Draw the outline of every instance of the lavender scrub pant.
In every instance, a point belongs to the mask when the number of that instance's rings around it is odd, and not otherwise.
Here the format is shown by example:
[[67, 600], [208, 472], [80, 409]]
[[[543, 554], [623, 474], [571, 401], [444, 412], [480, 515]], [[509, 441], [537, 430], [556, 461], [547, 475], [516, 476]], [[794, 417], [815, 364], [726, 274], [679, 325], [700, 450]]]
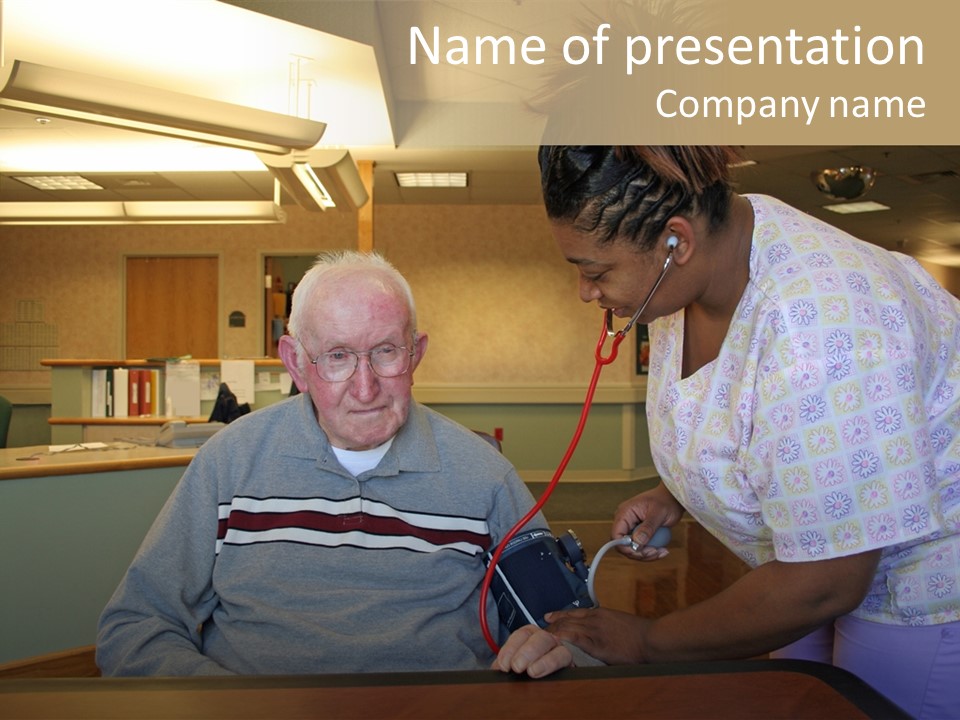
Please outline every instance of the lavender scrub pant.
[[769, 655], [773, 658], [811, 660], [832, 664], [853, 673], [914, 717], [932, 720], [960, 719], [960, 622], [921, 626], [886, 625], [846, 616]]

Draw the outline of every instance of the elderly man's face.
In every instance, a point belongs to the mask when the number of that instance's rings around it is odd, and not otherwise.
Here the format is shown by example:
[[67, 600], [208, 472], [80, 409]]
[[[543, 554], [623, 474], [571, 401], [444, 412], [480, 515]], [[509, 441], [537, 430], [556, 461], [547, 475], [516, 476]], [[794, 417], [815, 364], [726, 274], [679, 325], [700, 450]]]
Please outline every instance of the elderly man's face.
[[404, 374], [389, 378], [380, 377], [373, 370], [367, 356], [362, 355], [353, 376], [342, 382], [327, 382], [317, 374], [315, 365], [307, 364], [296, 379], [299, 388], [310, 393], [319, 423], [333, 446], [351, 450], [369, 449], [385, 442], [395, 434], [406, 420], [411, 399], [412, 375], [426, 348], [426, 335], [419, 336], [413, 348], [408, 307], [404, 298], [375, 279], [348, 277], [321, 288], [310, 301], [306, 316], [312, 331], [301, 340], [311, 360], [323, 353], [341, 350], [364, 352], [388, 343], [414, 351], [409, 368]]

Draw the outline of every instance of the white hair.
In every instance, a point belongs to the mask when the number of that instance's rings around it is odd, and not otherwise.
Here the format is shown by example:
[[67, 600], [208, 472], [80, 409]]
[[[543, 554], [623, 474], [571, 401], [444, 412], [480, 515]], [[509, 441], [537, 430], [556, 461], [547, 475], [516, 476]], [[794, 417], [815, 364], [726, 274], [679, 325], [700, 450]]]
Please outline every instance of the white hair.
[[417, 324], [415, 304], [412, 291], [406, 279], [388, 260], [376, 253], [367, 253], [349, 250], [343, 250], [324, 253], [318, 256], [315, 262], [298, 283], [293, 293], [291, 312], [288, 322], [288, 331], [291, 336], [299, 341], [297, 345], [297, 355], [299, 367], [304, 368], [308, 361], [302, 339], [310, 333], [306, 318], [307, 302], [324, 282], [329, 282], [352, 274], [377, 275], [383, 278], [389, 286], [405, 299], [408, 307], [411, 332], [411, 337], [415, 341]]

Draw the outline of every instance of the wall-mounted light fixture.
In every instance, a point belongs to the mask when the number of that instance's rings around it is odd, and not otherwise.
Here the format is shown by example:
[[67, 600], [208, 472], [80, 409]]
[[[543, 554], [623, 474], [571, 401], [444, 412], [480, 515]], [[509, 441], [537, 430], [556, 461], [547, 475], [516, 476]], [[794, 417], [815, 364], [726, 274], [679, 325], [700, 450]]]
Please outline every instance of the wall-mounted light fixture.
[[368, 195], [356, 165], [348, 151], [344, 149], [315, 149], [305, 152], [293, 152], [283, 156], [259, 155], [261, 160], [288, 194], [301, 206], [312, 211], [322, 211], [332, 207], [340, 209], [354, 210], [367, 203]]
[[257, 224], [286, 222], [286, 213], [276, 203], [269, 201], [80, 201], [76, 202], [0, 202], [0, 225], [70, 225], [93, 224]]
[[325, 123], [143, 85], [17, 60], [13, 60], [8, 75], [0, 88], [0, 107], [45, 116], [56, 117], [272, 154], [283, 155], [294, 149], [308, 149], [317, 144], [325, 129]]

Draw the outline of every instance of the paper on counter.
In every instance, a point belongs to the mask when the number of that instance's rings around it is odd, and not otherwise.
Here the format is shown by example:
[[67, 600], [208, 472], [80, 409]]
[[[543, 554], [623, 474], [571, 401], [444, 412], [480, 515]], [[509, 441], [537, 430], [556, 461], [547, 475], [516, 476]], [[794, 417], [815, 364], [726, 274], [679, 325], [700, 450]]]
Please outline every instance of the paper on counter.
[[77, 443], [61, 445], [52, 445], [48, 446], [48, 453], [53, 454], [86, 450], [97, 450], [108, 449], [108, 444], [101, 442], [86, 442], [82, 443]]
[[255, 364], [253, 360], [221, 360], [221, 382], [227, 384], [229, 388], [236, 396], [239, 404], [249, 403], [254, 405], [255, 397]]
[[200, 364], [195, 361], [167, 362], [165, 374], [165, 394], [174, 407], [166, 409], [167, 415], [181, 417], [200, 417]]

